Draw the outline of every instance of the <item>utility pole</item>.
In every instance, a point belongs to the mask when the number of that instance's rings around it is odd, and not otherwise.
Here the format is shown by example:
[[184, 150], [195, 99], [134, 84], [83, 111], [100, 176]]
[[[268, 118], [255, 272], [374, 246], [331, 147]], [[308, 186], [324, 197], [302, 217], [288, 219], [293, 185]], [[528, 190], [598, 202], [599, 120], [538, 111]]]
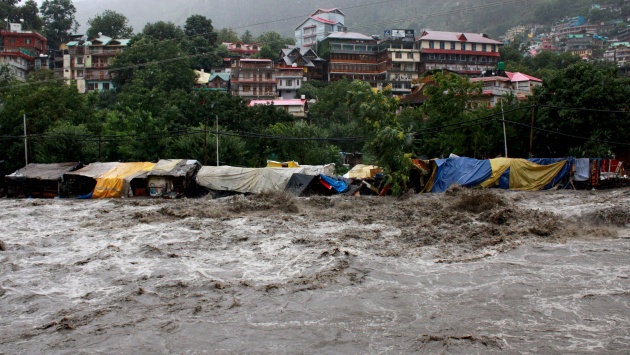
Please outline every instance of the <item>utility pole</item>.
[[534, 101], [534, 105], [532, 108], [531, 120], [530, 139], [529, 154], [529, 158], [532, 158], [533, 156], [533, 133], [534, 129], [535, 111], [536, 107]]
[[502, 121], [503, 123], [504, 142], [505, 150], [505, 158], [508, 158], [507, 138], [506, 133], [506, 129], [504, 113], [503, 106], [503, 100], [501, 100]]
[[207, 115], [204, 121], [204, 165], [207, 165], [208, 156], [207, 153]]
[[26, 114], [23, 114], [24, 135], [24, 139], [25, 157], [25, 162], [27, 166], [28, 164], [28, 142], [27, 133], [26, 118]]

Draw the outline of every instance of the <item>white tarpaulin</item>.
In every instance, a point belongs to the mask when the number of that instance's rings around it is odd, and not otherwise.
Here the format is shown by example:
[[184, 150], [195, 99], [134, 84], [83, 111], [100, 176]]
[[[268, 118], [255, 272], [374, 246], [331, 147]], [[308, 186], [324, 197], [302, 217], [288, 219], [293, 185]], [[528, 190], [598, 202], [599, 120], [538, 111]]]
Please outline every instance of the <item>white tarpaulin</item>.
[[196, 180], [198, 185], [217, 191], [233, 191], [243, 193], [260, 193], [264, 191], [283, 191], [292, 175], [298, 173], [309, 175], [319, 175], [307, 168], [302, 167], [298, 168], [245, 168], [226, 166], [203, 166], [197, 174]]

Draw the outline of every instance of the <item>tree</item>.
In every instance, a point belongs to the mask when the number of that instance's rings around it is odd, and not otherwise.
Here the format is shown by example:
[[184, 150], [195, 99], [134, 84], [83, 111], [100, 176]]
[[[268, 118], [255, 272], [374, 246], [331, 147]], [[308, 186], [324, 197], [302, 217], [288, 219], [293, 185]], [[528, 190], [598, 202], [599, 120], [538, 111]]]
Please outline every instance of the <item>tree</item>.
[[411, 135], [407, 134], [400, 125], [396, 112], [399, 105], [397, 98], [392, 96], [390, 88], [380, 91], [376, 91], [366, 82], [355, 80], [350, 84], [347, 99], [350, 114], [359, 125], [361, 131], [368, 139], [363, 149], [374, 159], [375, 163], [382, 167], [387, 178], [386, 183], [390, 185], [393, 195], [400, 195], [406, 191], [406, 185], [409, 179], [409, 171], [411, 164], [409, 150], [411, 146]]
[[[539, 156], [566, 156], [573, 147], [573, 152], [578, 150], [587, 156], [600, 152], [595, 143], [611, 145], [602, 141], [626, 142], [630, 131], [630, 107], [627, 99], [630, 95], [630, 80], [619, 75], [618, 68], [613, 64], [580, 61], [564, 69], [557, 71], [548, 79], [544, 81], [541, 89], [536, 91], [533, 100], [540, 105], [535, 126], [546, 130], [535, 134], [535, 154]], [[591, 138], [587, 148], [585, 139], [577, 137]]]
[[[261, 34], [256, 40], [257, 43], [264, 47], [269, 47], [266, 51], [267, 56], [261, 58], [275, 59], [283, 48], [284, 48], [288, 45], [292, 45], [295, 43], [293, 38], [284, 38], [278, 33], [274, 31], [271, 31]], [[270, 54], [274, 57], [269, 58]]]
[[240, 40], [237, 33], [233, 30], [230, 28], [221, 28], [217, 33], [217, 42], [220, 43], [232, 43], [239, 42]]
[[243, 43], [250, 44], [254, 42], [254, 38], [250, 31], [248, 30], [246, 30], [243, 35], [242, 34], [241, 40]]
[[74, 6], [71, 0], [44, 0], [40, 8], [41, 13], [44, 19], [44, 27], [46, 36], [48, 40], [48, 45], [50, 48], [57, 49], [63, 43], [67, 42], [70, 32], [76, 32], [78, 28], [78, 23], [75, 19], [76, 8]]
[[214, 31], [211, 20], [201, 15], [193, 15], [188, 18], [185, 23], [184, 30], [187, 37], [182, 41], [181, 46], [191, 57], [192, 64], [193, 68], [209, 70], [212, 66], [217, 65], [222, 63], [222, 57], [218, 56], [217, 51], [217, 35]]
[[133, 84], [133, 88], [126, 89], [129, 94], [143, 92], [148, 93], [154, 90], [167, 93], [178, 89], [190, 92], [194, 81], [194, 73], [191, 67], [189, 56], [183, 52], [176, 41], [156, 41], [149, 37], [140, 37], [131, 46], [117, 56], [110, 67], [110, 71], [115, 73], [113, 80], [119, 91], [124, 91], [127, 85]]
[[43, 27], [43, 23], [42, 19], [39, 15], [39, 9], [37, 3], [33, 0], [28, 0], [16, 11], [19, 13], [20, 19], [24, 19], [24, 25], [25, 29], [37, 31], [41, 31]]
[[90, 26], [86, 33], [88, 39], [99, 37], [99, 33], [113, 38], [124, 39], [130, 38], [133, 34], [133, 28], [128, 25], [128, 19], [124, 15], [111, 10], [106, 10], [102, 13], [97, 15], [93, 18], [89, 19], [87, 23]]
[[141, 34], [145, 37], [149, 38], [155, 41], [161, 41], [169, 39], [174, 40], [181, 40], [185, 35], [182, 29], [171, 22], [158, 21], [154, 23], [147, 23], [144, 28]]

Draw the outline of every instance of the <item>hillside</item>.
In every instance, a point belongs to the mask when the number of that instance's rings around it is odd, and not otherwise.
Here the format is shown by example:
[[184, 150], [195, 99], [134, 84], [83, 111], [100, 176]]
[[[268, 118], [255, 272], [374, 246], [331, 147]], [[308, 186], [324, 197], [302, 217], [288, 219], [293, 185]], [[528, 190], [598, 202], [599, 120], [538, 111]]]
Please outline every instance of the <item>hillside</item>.
[[147, 22], [171, 21], [181, 26], [189, 15], [200, 14], [212, 19], [216, 28], [230, 27], [242, 34], [247, 28], [255, 35], [272, 30], [279, 32], [286, 36], [292, 36], [294, 28], [310, 13], [318, 7], [325, 8], [338, 7], [346, 13], [346, 24], [350, 30], [371, 34], [380, 34], [384, 29], [399, 28], [446, 30], [487, 33], [492, 36], [499, 36], [512, 26], [533, 21], [543, 24], [548, 24], [565, 16], [585, 15], [592, 4], [601, 2], [590, 0], [447, 0], [440, 1], [424, 0], [320, 0], [316, 3], [305, 0], [294, 0], [290, 6], [286, 6], [286, 1], [276, 0], [181, 0], [176, 2], [165, 0], [94, 0], [90, 1], [76, 1], [77, 18], [84, 32], [88, 19], [107, 9], [114, 10], [127, 16], [135, 31], [139, 33]]

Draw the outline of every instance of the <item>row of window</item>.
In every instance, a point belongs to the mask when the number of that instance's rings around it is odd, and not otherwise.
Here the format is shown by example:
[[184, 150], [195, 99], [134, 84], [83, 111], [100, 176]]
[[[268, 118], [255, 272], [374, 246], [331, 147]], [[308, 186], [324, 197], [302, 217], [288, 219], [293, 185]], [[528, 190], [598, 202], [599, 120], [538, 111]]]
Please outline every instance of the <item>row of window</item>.
[[[459, 42], [459, 50], [468, 50], [477, 51], [478, 45], [477, 43], [473, 43]], [[449, 50], [457, 50], [457, 42], [448, 42]], [[439, 49], [447, 49], [447, 42], [443, 41], [439, 41]], [[485, 52], [488, 51], [488, 44], [481, 44], [481, 51]], [[429, 41], [429, 49], [435, 49], [436, 41]], [[491, 52], [496, 52], [497, 48], [496, 44], [491, 44]]]
[[[287, 79], [285, 80], [284, 81], [284, 86], [292, 86], [295, 81], [295, 84], [295, 85], [300, 86], [300, 82], [302, 81], [298, 80]], [[279, 85], [283, 85], [283, 80], [279, 80]]]
[[363, 72], [374, 72], [379, 71], [383, 72], [387, 70], [385, 65], [357, 64], [340, 64], [334, 63], [329, 65], [329, 71], [340, 71]]
[[[402, 59], [403, 57], [403, 53], [401, 52], [396, 52], [395, 54], [395, 58], [398, 59]], [[406, 55], [406, 59], [414, 59], [414, 54], [411, 52], [407, 52]]]
[[496, 57], [477, 56], [469, 55], [471, 56], [463, 55], [454, 55], [438, 54], [440, 55], [432, 54], [428, 55], [429, 60], [446, 60], [457, 61], [455, 60], [474, 62], [478, 61], [483, 62], [489, 62], [491, 63], [496, 61]]
[[102, 87], [100, 89], [99, 87], [99, 83], [87, 83], [87, 91], [102, 90], [110, 90], [111, 86], [110, 87], [110, 83], [102, 83]]

